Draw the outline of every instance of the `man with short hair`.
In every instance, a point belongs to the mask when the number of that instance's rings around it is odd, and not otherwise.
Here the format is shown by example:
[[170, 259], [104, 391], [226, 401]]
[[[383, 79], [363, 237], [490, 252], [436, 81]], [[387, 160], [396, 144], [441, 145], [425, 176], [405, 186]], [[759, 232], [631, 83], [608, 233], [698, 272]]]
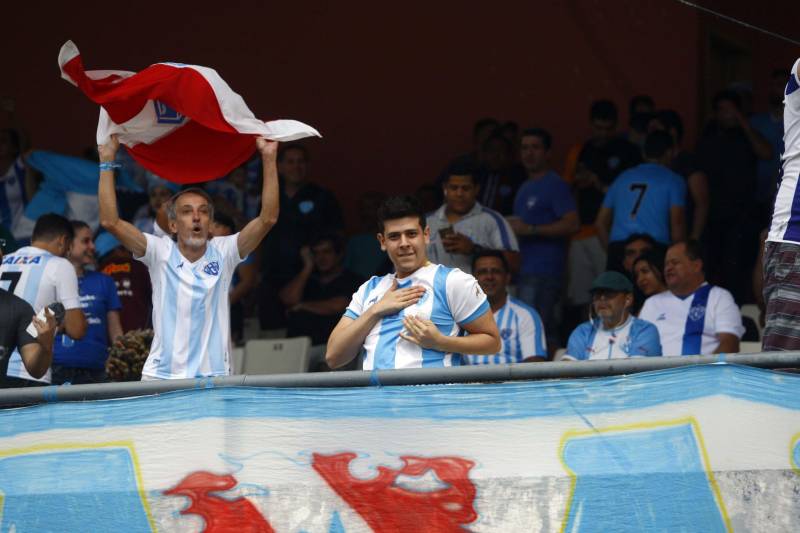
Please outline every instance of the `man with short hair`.
[[497, 326], [491, 315], [489, 303], [475, 278], [459, 270], [428, 262], [426, 250], [430, 234], [419, 201], [411, 196], [389, 197], [380, 207], [378, 213], [379, 230], [378, 239], [395, 267], [395, 273], [371, 278], [358, 289], [329, 339], [326, 354], [327, 364], [332, 368], [343, 366], [356, 357], [363, 347], [365, 353], [363, 370], [455, 366], [461, 365], [461, 354], [495, 354], [501, 347]]
[[654, 323], [659, 331], [664, 355], [670, 356], [721, 353], [738, 353], [740, 339], [744, 332], [740, 310], [728, 290], [706, 283], [700, 243], [690, 240], [673, 244], [667, 251], [664, 274], [668, 290], [650, 297], [645, 302], [638, 318]]
[[[46, 314], [45, 320], [41, 320], [35, 316], [34, 311], [30, 304], [18, 296], [4, 290], [0, 290], [0, 388], [20, 386], [20, 380], [6, 377], [7, 368], [11, 354], [18, 353], [28, 375], [34, 378], [42, 378], [51, 366], [53, 341], [57, 326], [54, 316], [49, 310]], [[32, 335], [29, 328], [32, 322], [36, 335]]]
[[347, 269], [343, 266], [344, 254], [344, 241], [337, 233], [322, 233], [312, 240], [311, 245], [300, 250], [304, 261], [303, 270], [285, 286], [281, 290], [279, 294], [283, 303], [289, 311], [287, 337], [304, 336], [311, 337], [313, 345], [326, 345], [329, 336], [347, 307], [352, 295], [365, 280]]
[[629, 279], [618, 272], [606, 271], [595, 279], [591, 287], [593, 317], [576, 328], [570, 336], [567, 349], [561, 359], [572, 360], [612, 359], [639, 356], [658, 356], [663, 355], [658, 331], [652, 323], [633, 316], [630, 312], [634, 302], [633, 295], [633, 285]]
[[86, 334], [81, 340], [75, 340], [65, 333], [58, 335], [54, 347], [52, 370], [52, 383], [58, 385], [66, 383], [77, 384], [107, 382], [105, 367], [110, 344], [123, 334], [120, 318], [121, 305], [114, 281], [110, 276], [86, 268], [95, 265], [95, 246], [92, 236], [93, 232], [86, 222], [78, 221], [71, 221], [75, 234], [68, 256], [78, 277], [78, 284], [81, 306], [86, 317], [88, 325]]
[[628, 236], [624, 242], [623, 253], [623, 265], [624, 271], [630, 275], [633, 271], [633, 266], [636, 260], [644, 253], [656, 247], [656, 241], [651, 235], [644, 233], [635, 233]]
[[427, 216], [427, 224], [430, 229], [430, 243], [428, 247], [428, 255], [432, 261], [470, 273], [472, 265], [472, 255], [484, 249], [501, 250], [515, 272], [519, 265], [519, 244], [509, 224], [499, 213], [480, 204], [477, 199], [480, 188], [472, 168], [468, 167], [452, 167], [443, 186], [445, 202], [438, 210]]
[[540, 312], [547, 332], [547, 343], [553, 350], [558, 344], [555, 320], [555, 308], [560, 297], [564, 276], [568, 238], [579, 230], [579, 224], [575, 203], [568, 186], [550, 167], [549, 161], [552, 137], [546, 130], [539, 128], [524, 130], [521, 139], [521, 160], [529, 177], [521, 186], [515, 198], [513, 217], [509, 217], [509, 222], [521, 243], [522, 264], [518, 278], [518, 298]]
[[101, 224], [149, 268], [153, 287], [153, 322], [154, 336], [148, 358], [143, 368], [142, 379], [172, 379], [230, 375], [230, 317], [228, 301], [231, 281], [236, 266], [256, 248], [275, 223], [278, 215], [278, 184], [276, 164], [277, 143], [260, 138], [255, 140], [263, 165], [262, 207], [259, 216], [252, 220], [236, 235], [209, 239], [214, 208], [208, 195], [202, 189], [192, 188], [180, 191], [170, 200], [167, 209], [169, 230], [176, 240], [166, 236], [160, 238], [143, 233], [131, 224], [119, 218], [114, 185], [113, 163], [119, 143], [115, 135], [106, 144], [99, 147], [100, 161], [99, 199]]
[[473, 260], [473, 274], [486, 295], [501, 337], [502, 349], [495, 355], [464, 355], [466, 362], [473, 365], [543, 361], [547, 359], [547, 353], [545, 333], [541, 319], [536, 311], [521, 301], [510, 296], [507, 291], [507, 287], [511, 280], [511, 275], [506, 258], [500, 252], [487, 250], [478, 253]]
[[[74, 236], [74, 231], [70, 222], [62, 216], [53, 213], [40, 216], [34, 226], [31, 245], [18, 249], [14, 253], [4, 256], [0, 271], [0, 288], [19, 296], [29, 303], [37, 313], [44, 307], [56, 302], [61, 303], [66, 310], [63, 325], [64, 331], [74, 339], [80, 339], [85, 335], [87, 328], [87, 321], [80, 307], [77, 275], [71, 263], [65, 258]], [[33, 386], [51, 383], [51, 374], [49, 370], [37, 379], [27, 372], [18, 352], [14, 352], [9, 361], [7, 373], [9, 382], [19, 386]]]
[[659, 242], [665, 245], [685, 238], [685, 207], [686, 185], [683, 179], [668, 168], [673, 154], [672, 138], [665, 131], [654, 131], [647, 135], [644, 148], [645, 162], [620, 174], [609, 188], [595, 222], [599, 238], [608, 251], [607, 269], [617, 271], [622, 270], [624, 241], [632, 234], [643, 233], [651, 235]]

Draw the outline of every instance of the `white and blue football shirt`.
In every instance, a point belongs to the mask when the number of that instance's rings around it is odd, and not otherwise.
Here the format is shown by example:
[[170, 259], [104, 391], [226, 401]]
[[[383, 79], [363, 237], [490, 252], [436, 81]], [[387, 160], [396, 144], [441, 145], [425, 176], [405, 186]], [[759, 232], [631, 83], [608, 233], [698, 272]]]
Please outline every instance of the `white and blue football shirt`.
[[729, 333], [741, 338], [745, 330], [742, 324], [741, 313], [730, 292], [725, 289], [705, 283], [693, 293], [683, 298], [675, 295], [669, 290], [649, 297], [645, 302], [639, 314], [639, 318], [653, 323], [658, 328], [664, 356], [712, 354], [719, 346], [718, 333]]
[[502, 346], [499, 353], [492, 355], [464, 355], [465, 362], [472, 365], [518, 363], [530, 357], [536, 356], [546, 358], [547, 354], [545, 332], [540, 316], [534, 309], [523, 302], [509, 296], [503, 306], [493, 313], [500, 334]]
[[[81, 307], [77, 275], [73, 266], [67, 259], [54, 255], [47, 251], [33, 246], [27, 246], [3, 257], [0, 267], [0, 288], [16, 295], [27, 301], [37, 313], [44, 307], [52, 303], [59, 302], [68, 310]], [[15, 350], [10, 359], [7, 372], [8, 376], [48, 383], [52, 382], [50, 370], [40, 379], [32, 378], [25, 369], [20, 354]]]
[[784, 135], [783, 139], [784, 149], [782, 156], [782, 171], [775, 200], [772, 220], [767, 240], [773, 242], [786, 242], [800, 244], [800, 190], [798, 190], [798, 178], [800, 174], [800, 80], [798, 76], [798, 68], [800, 64], [799, 58], [792, 67], [789, 80], [785, 89], [784, 104]]
[[606, 330], [599, 319], [585, 322], [576, 328], [569, 337], [566, 353], [560, 358], [566, 360], [588, 360], [624, 358], [642, 356], [662, 356], [662, 349], [658, 330], [652, 323], [631, 316], [620, 326]]
[[[412, 315], [428, 319], [435, 323], [442, 334], [449, 336], [456, 336], [462, 333], [461, 326], [468, 324], [491, 310], [486, 296], [474, 277], [459, 270], [429, 263], [406, 277], [398, 280], [398, 289], [420, 286], [425, 288], [426, 292], [417, 304], [406, 308], [397, 314], [383, 317], [368, 334], [364, 342], [364, 370], [454, 366], [462, 364], [461, 355], [424, 348], [401, 338], [400, 334], [403, 330], [403, 317]], [[380, 277], [375, 276], [363, 284], [354, 295], [343, 315], [355, 320], [381, 298], [391, 287], [395, 278], [395, 273]]]
[[229, 289], [235, 268], [241, 261], [237, 244], [238, 234], [208, 240], [205, 254], [193, 263], [182, 256], [176, 243], [169, 236], [157, 237], [144, 233], [147, 240], [146, 252], [139, 260], [148, 267], [153, 291], [153, 322], [154, 336], [148, 358], [143, 369], [143, 376], [150, 378], [171, 379], [226, 375], [230, 374], [230, 332]]

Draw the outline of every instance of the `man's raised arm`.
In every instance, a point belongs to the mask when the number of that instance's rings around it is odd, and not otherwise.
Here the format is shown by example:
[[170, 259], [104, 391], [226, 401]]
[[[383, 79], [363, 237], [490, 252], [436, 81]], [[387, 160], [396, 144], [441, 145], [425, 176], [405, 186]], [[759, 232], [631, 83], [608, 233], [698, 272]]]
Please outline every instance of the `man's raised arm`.
[[259, 215], [251, 221], [240, 231], [237, 242], [240, 257], [244, 258], [255, 249], [278, 220], [279, 208], [279, 193], [278, 176], [276, 162], [277, 158], [278, 142], [267, 140], [263, 138], [256, 138], [257, 150], [261, 153], [263, 170], [262, 203]]
[[116, 153], [119, 147], [119, 142], [116, 135], [112, 135], [108, 142], [98, 147], [100, 163], [100, 176], [98, 188], [99, 213], [101, 225], [121, 242], [123, 246], [133, 253], [134, 257], [140, 258], [145, 254], [147, 242], [143, 233], [136, 227], [120, 218], [117, 206], [114, 171], [112, 165], [115, 160]]

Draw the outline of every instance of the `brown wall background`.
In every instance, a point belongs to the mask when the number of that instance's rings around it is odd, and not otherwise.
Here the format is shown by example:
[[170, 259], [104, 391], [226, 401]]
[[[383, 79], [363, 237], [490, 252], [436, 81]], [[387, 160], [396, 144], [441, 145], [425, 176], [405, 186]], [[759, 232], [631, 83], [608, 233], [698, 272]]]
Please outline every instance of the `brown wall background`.
[[[714, 70], [708, 44], [712, 34], [735, 43], [750, 53], [739, 68], [753, 79], [757, 108], [763, 103], [769, 72], [776, 67], [788, 68], [800, 52], [796, 46], [733, 25], [669, 0], [601, 0], [381, 3], [360, 1], [250, 2], [230, 0], [211, 6], [182, 2], [141, 2], [19, 3], [5, 10], [11, 15], [0, 35], [3, 54], [0, 96], [15, 98], [18, 114], [37, 147], [75, 154], [94, 143], [98, 109], [59, 76], [56, 59], [61, 44], [71, 38], [80, 47], [87, 69], [139, 70], [159, 60], [192, 63], [215, 67], [261, 119], [284, 117], [305, 121], [319, 129], [325, 138], [310, 141], [312, 178], [336, 191], [352, 227], [357, 196], [365, 190], [410, 191], [433, 179], [451, 157], [470, 149], [472, 123], [485, 115], [518, 122], [522, 127], [543, 126], [554, 133], [553, 163], [558, 170], [568, 148], [586, 137], [588, 104], [596, 98], [612, 98], [620, 106], [622, 126], [626, 125], [628, 97], [640, 93], [652, 94], [658, 106], [678, 109], [687, 124], [687, 141], [692, 144], [707, 107], [705, 100], [724, 80]], [[701, 4], [793, 36], [800, 11], [788, 2], [762, 2], [757, 5], [739, 0], [705, 0]]]

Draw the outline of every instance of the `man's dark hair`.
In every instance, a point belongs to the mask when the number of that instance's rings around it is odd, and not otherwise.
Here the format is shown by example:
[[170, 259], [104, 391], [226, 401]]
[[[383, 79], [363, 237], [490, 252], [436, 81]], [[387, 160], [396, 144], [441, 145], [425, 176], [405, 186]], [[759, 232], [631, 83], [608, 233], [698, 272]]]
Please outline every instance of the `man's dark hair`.
[[527, 128], [522, 133], [521, 138], [532, 136], [540, 139], [546, 150], [550, 150], [552, 143], [552, 135], [546, 130], [542, 128]]
[[73, 229], [74, 234], [78, 234], [76, 233], [81, 230], [86, 228], [91, 230], [91, 228], [86, 222], [79, 220], [71, 220], [70, 223]]
[[668, 132], [674, 128], [676, 132], [677, 140], [680, 141], [683, 139], [684, 131], [683, 123], [679, 113], [674, 110], [668, 109], [657, 112], [656, 117], [664, 126]]
[[648, 243], [651, 247], [655, 247], [657, 243], [655, 239], [650, 234], [644, 233], [633, 233], [625, 239], [624, 243], [624, 247], [626, 247], [630, 244], [637, 241], [643, 241]]
[[480, 251], [473, 256], [472, 263], [472, 270], [475, 271], [475, 266], [477, 262], [480, 258], [488, 257], [492, 257], [496, 258], [500, 260], [506, 273], [510, 272], [510, 267], [506, 258], [502, 251], [498, 250], [490, 250], [486, 249]]
[[408, 195], [399, 195], [387, 198], [380, 206], [377, 211], [378, 227], [380, 233], [384, 233], [386, 221], [408, 217], [417, 217], [423, 230], [426, 226], [426, 220], [420, 202], [416, 197]]
[[648, 105], [651, 109], [655, 109], [655, 103], [652, 97], [644, 94], [640, 94], [635, 96], [630, 99], [629, 104], [629, 114], [632, 115], [637, 113], [636, 108], [641, 104]]
[[491, 126], [493, 130], [498, 128], [500, 124], [496, 119], [487, 117], [478, 120], [474, 123], [473, 130], [473, 137], [476, 138], [481, 131], [486, 128]]
[[643, 149], [645, 159], [654, 160], [661, 159], [674, 145], [672, 137], [667, 131], [657, 131], [650, 132], [646, 137]]
[[489, 136], [484, 142], [481, 147], [482, 150], [486, 150], [491, 144], [497, 142], [502, 143], [504, 147], [510, 154], [513, 150], [513, 146], [510, 140], [504, 135], [498, 131]]
[[277, 158], [277, 162], [281, 162], [284, 160], [286, 153], [290, 151], [295, 150], [302, 152], [304, 160], [309, 161], [309, 154], [308, 150], [304, 145], [297, 143], [290, 143], [281, 146], [278, 151]]
[[215, 211], [213, 221], [218, 224], [227, 227], [232, 233], [236, 233], [236, 225], [232, 217], [222, 212]]
[[618, 118], [618, 113], [616, 105], [611, 100], [596, 100], [591, 104], [589, 116], [591, 122], [592, 121], [597, 120], [617, 122]]
[[689, 259], [693, 261], [699, 260], [704, 262], [704, 254], [702, 244], [698, 240], [694, 239], [688, 239], [686, 240], [678, 241], [672, 244], [669, 248], [682, 244], [685, 246], [686, 254]]
[[312, 248], [322, 243], [326, 242], [330, 242], [336, 254], [341, 254], [345, 248], [345, 243], [343, 238], [339, 233], [330, 231], [324, 231], [315, 235], [309, 243]]
[[740, 112], [742, 109], [742, 100], [740, 94], [733, 90], [725, 89], [727, 90], [722, 90], [716, 93], [712, 101], [713, 108], [716, 109], [721, 102], [726, 101], [731, 102]]
[[62, 216], [54, 213], [49, 213], [39, 217], [36, 222], [31, 239], [33, 241], [39, 241], [50, 242], [63, 236], [67, 237], [70, 242], [74, 237], [74, 230], [72, 225], [69, 220]]
[[474, 165], [467, 161], [455, 161], [448, 166], [445, 178], [442, 184], [446, 185], [451, 176], [469, 176], [474, 184], [478, 186], [478, 180], [476, 176], [476, 169]]

